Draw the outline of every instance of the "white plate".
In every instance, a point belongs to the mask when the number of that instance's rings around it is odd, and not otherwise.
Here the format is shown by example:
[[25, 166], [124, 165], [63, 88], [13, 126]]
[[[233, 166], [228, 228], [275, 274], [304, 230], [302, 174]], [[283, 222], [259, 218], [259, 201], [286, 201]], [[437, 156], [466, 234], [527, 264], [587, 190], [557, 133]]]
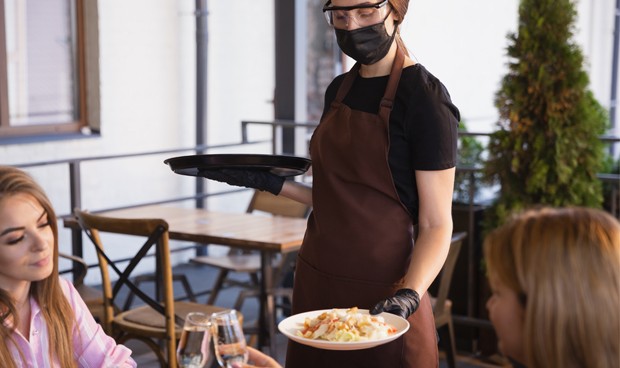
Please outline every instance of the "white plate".
[[[347, 342], [338, 342], [315, 339], [309, 339], [295, 335], [303, 326], [305, 318], [314, 318], [322, 313], [332, 311], [332, 309], [326, 309], [296, 314], [285, 319], [278, 324], [278, 329], [286, 336], [290, 339], [299, 343], [321, 349], [332, 350], [357, 350], [370, 348], [387, 343], [396, 339], [406, 332], [410, 326], [407, 320], [393, 314], [387, 313], [379, 314], [384, 318], [385, 322], [396, 328], [397, 332], [383, 339]], [[359, 309], [360, 313], [368, 314], [369, 310]]]

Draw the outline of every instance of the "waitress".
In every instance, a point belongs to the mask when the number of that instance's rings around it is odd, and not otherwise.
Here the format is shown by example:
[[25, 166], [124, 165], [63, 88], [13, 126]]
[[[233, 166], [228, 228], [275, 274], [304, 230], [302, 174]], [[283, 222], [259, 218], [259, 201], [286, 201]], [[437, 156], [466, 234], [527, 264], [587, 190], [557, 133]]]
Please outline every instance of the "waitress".
[[323, 11], [342, 51], [357, 61], [349, 72], [335, 78], [327, 89], [323, 116], [310, 142], [313, 178], [313, 188], [266, 173], [237, 170], [203, 171], [202, 176], [231, 184], [267, 190], [313, 206], [303, 244], [300, 250], [295, 273], [293, 313], [334, 308], [358, 307], [376, 313], [386, 311], [407, 318], [412, 326], [399, 340], [370, 349], [354, 351], [321, 350], [289, 341], [286, 367], [438, 367], [436, 328], [427, 289], [440, 271], [447, 255], [452, 233], [451, 205], [456, 161], [457, 128], [459, 113], [442, 83], [421, 65], [411, 59], [398, 31], [408, 8], [409, 0], [387, 0], [376, 2], [361, 0], [332, 0], [325, 4]]

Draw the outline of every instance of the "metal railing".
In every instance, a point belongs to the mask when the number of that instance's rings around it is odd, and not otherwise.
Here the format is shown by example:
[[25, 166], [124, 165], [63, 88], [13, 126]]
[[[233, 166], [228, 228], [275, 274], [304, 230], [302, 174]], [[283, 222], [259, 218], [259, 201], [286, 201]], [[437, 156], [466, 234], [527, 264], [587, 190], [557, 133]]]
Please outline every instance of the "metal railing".
[[[192, 147], [132, 153], [73, 158], [12, 164], [12, 166], [24, 169], [48, 166], [53, 165], [66, 165], [68, 170], [69, 184], [69, 193], [70, 209], [82, 208], [82, 165], [87, 162], [153, 156], [165, 154], [175, 154], [188, 153], [203, 154], [209, 150], [269, 143], [269, 140], [245, 140], [244, 142], [213, 145], [205, 145]], [[230, 190], [207, 193], [196, 193], [190, 196], [186, 196], [174, 197], [162, 200], [128, 204], [128, 205], [98, 209], [96, 212], [106, 211], [160, 204], [180, 202], [194, 199], [195, 200], [243, 191], [245, 189], [232, 189]], [[71, 229], [71, 250], [72, 254], [79, 257], [84, 257], [83, 244], [81, 231], [78, 229]], [[176, 248], [170, 252], [178, 252], [198, 247], [195, 245], [184, 247]], [[72, 216], [71, 213], [57, 215], [60, 221]], [[115, 259], [114, 262], [123, 262], [129, 259]], [[87, 264], [89, 268], [97, 267], [97, 263], [93, 264]]]

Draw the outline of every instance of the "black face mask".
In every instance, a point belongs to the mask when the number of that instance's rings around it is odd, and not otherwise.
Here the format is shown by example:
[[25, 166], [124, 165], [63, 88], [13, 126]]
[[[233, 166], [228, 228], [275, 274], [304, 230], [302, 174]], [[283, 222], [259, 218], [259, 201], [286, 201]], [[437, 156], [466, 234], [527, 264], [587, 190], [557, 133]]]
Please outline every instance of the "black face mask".
[[374, 25], [352, 30], [335, 29], [336, 36], [338, 45], [344, 53], [362, 64], [368, 65], [373, 64], [380, 60], [386, 56], [395, 37], [396, 33], [396, 26], [391, 37], [387, 32], [384, 21]]

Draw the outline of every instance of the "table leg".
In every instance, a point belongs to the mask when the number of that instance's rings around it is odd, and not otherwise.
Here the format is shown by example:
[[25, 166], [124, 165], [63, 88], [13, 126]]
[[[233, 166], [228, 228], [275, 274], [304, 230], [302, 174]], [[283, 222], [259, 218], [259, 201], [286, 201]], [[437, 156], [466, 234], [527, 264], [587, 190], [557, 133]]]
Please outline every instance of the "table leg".
[[269, 353], [272, 357], [277, 355], [276, 340], [275, 336], [276, 332], [274, 314], [274, 302], [272, 290], [273, 290], [272, 263], [272, 259], [273, 253], [268, 251], [261, 251], [261, 275], [260, 292], [259, 315], [259, 326], [258, 341], [259, 349], [266, 345], [266, 339], [268, 339], [270, 349]]

